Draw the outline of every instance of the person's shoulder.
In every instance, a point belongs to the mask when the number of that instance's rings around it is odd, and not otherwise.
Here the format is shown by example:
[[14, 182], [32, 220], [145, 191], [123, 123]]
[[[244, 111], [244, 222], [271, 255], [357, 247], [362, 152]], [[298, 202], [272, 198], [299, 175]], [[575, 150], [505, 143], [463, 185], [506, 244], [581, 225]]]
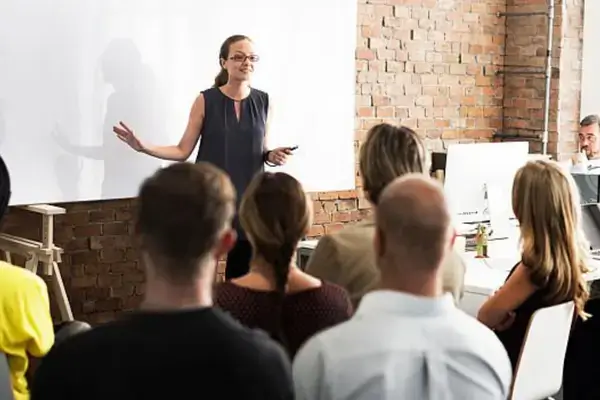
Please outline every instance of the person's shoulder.
[[68, 375], [74, 372], [73, 366], [77, 366], [77, 368], [84, 368], [91, 363], [95, 364], [102, 365], [101, 354], [108, 354], [104, 351], [109, 347], [113, 349], [118, 346], [114, 338], [118, 338], [122, 330], [118, 328], [120, 322], [112, 322], [77, 334], [64, 341], [55, 344], [44, 358], [39, 371], [44, 374], [49, 373], [53, 376], [60, 374]]
[[217, 284], [214, 289], [214, 301], [217, 306], [227, 308], [233, 305], [234, 306], [239, 303], [242, 299], [246, 299], [248, 296], [248, 291], [241, 287], [229, 281], [225, 281]]
[[270, 338], [268, 334], [261, 330], [249, 328], [241, 324], [226, 313], [219, 310], [217, 314], [222, 322], [224, 327], [223, 334], [229, 337], [229, 346], [237, 348], [236, 357], [240, 360], [244, 359], [253, 363], [256, 362], [263, 364], [264, 363], [285, 364], [287, 360], [287, 356], [283, 348], [276, 342]]
[[268, 99], [269, 97], [269, 96], [268, 92], [252, 87], [251, 94], [251, 95], [259, 97]]
[[351, 343], [355, 337], [355, 332], [358, 325], [351, 319], [349, 319], [334, 325], [326, 328], [311, 337], [302, 345], [297, 354], [296, 358], [300, 357], [317, 356], [327, 359], [326, 354], [337, 354], [337, 352], [340, 348], [340, 343]]
[[123, 333], [129, 331], [130, 325], [127, 319], [121, 319], [100, 325], [75, 335], [55, 347], [56, 351], [67, 353], [73, 348], [77, 349], [76, 353], [101, 351], [102, 347], [107, 346], [117, 346], [119, 341], [123, 337]]
[[455, 343], [464, 349], [487, 359], [492, 362], [508, 362], [508, 355], [502, 343], [494, 332], [475, 318], [467, 314], [463, 311], [457, 308], [452, 314], [452, 319], [451, 324], [457, 338], [461, 338], [463, 340], [457, 340]]
[[21, 291], [29, 289], [39, 289], [46, 290], [47, 286], [44, 280], [36, 274], [24, 268], [2, 261], [0, 261], [0, 283], [2, 286], [1, 292], [9, 293], [10, 288]]
[[250, 93], [250, 97], [252, 98], [260, 104], [266, 109], [268, 109], [272, 106], [270, 97], [268, 93], [267, 92], [253, 87]]
[[212, 95], [220, 92], [220, 90], [218, 87], [212, 86], [201, 91], [198, 95], [199, 97], [201, 96]]
[[348, 291], [342, 286], [332, 282], [322, 281], [321, 292], [329, 298], [331, 298], [345, 302], [345, 301], [349, 301], [350, 297]]
[[126, 349], [122, 338], [127, 335], [127, 327], [122, 327], [122, 321], [114, 321], [74, 335], [65, 340], [55, 343], [45, 356], [36, 371], [32, 389], [32, 398], [53, 396], [65, 390], [79, 390], [81, 385], [86, 385], [88, 378], [107, 373], [105, 369], [112, 362], [115, 354], [119, 354]]
[[223, 95], [221, 91], [218, 87], [212, 87], [202, 90], [197, 96], [195, 100], [196, 105], [200, 104], [204, 105], [212, 103], [219, 97]]
[[[375, 231], [374, 225], [368, 221], [364, 221], [346, 227], [338, 231], [325, 235], [322, 239], [328, 245], [336, 248], [340, 251], [347, 252], [363, 251], [364, 246], [371, 247], [372, 245], [372, 241]], [[319, 243], [320, 246], [321, 241]]]

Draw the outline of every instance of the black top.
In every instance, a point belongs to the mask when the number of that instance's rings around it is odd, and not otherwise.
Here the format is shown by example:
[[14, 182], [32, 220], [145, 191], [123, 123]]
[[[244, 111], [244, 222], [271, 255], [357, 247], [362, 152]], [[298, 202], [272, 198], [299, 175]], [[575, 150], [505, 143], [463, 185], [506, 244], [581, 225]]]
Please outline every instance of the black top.
[[290, 364], [282, 348], [262, 333], [245, 328], [215, 307], [185, 311], [146, 313], [135, 313], [123, 320], [102, 326], [76, 336], [53, 348], [43, 360], [35, 375], [31, 396], [32, 400], [52, 399], [125, 400], [205, 398], [210, 399], [286, 400], [294, 398]]
[[[224, 170], [230, 177], [237, 192], [237, 206], [239, 206], [242, 196], [253, 177], [264, 170], [263, 154], [269, 103], [268, 94], [256, 89], [252, 89], [247, 97], [240, 102], [240, 117], [238, 121], [235, 110], [235, 101], [226, 95], [218, 88], [212, 88], [203, 92], [205, 103], [205, 115], [201, 135], [201, 140], [196, 162], [209, 162]], [[233, 224], [240, 234], [242, 234], [237, 217]]]
[[[513, 369], [515, 369], [521, 350], [529, 324], [531, 318], [534, 312], [542, 308], [557, 304], [546, 299], [547, 295], [547, 290], [544, 288], [537, 290], [524, 302], [515, 310], [515, 319], [512, 325], [507, 329], [503, 331], [497, 332], [497, 336], [503, 344], [509, 356]], [[507, 278], [508, 280], [520, 263], [518, 263], [512, 269]]]

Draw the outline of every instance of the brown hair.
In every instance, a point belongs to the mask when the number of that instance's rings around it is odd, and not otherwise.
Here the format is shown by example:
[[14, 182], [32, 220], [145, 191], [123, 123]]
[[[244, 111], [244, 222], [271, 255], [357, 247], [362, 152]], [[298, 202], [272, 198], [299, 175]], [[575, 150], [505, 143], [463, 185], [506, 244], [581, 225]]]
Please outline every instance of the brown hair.
[[[250, 184], [242, 199], [240, 207], [240, 222], [252, 245], [254, 253], [254, 259], [263, 259], [272, 269], [277, 291], [282, 299], [285, 294], [290, 266], [298, 243], [308, 230], [311, 223], [311, 210], [309, 201], [300, 183], [293, 177], [285, 173], [275, 173], [265, 172], [256, 176]], [[274, 316], [274, 322], [272, 335], [280, 341], [284, 341], [283, 335], [281, 331], [281, 309]]]
[[220, 87], [227, 84], [229, 78], [227, 70], [223, 67], [221, 63], [228, 59], [231, 45], [241, 41], [246, 40], [251, 41], [251, 39], [244, 35], [232, 35], [225, 40], [222, 44], [220, 48], [219, 54], [220, 70], [215, 79], [213, 87]]
[[399, 177], [408, 173], [424, 173], [428, 172], [427, 159], [427, 154], [421, 140], [413, 130], [404, 126], [395, 126], [385, 123], [372, 127], [367, 134], [367, 138], [361, 146], [359, 158], [359, 168], [363, 181], [363, 188], [367, 197], [373, 204], [377, 204], [381, 192], [390, 182]]
[[513, 209], [520, 226], [522, 246], [522, 262], [527, 268], [532, 283], [546, 291], [548, 300], [557, 304], [568, 301], [574, 300], [577, 313], [585, 319], [584, 307], [589, 295], [584, 274], [589, 271], [587, 264], [587, 250], [586, 241], [581, 226], [581, 217], [579, 193], [570, 174], [565, 173], [556, 162], [544, 160], [530, 161], [518, 170], [515, 177], [512, 192]]
[[235, 190], [228, 177], [224, 172], [210, 164], [201, 162], [196, 164], [188, 163], [177, 163], [159, 170], [143, 183], [139, 192], [136, 229], [142, 250], [157, 261], [155, 267], [165, 269], [158, 272], [165, 278], [177, 282], [184, 282], [197, 277], [200, 260], [206, 258], [222, 232], [230, 226], [235, 210]]
[[580, 127], [585, 127], [594, 125], [598, 125], [600, 128], [600, 116], [594, 114], [586, 116], [582, 119], [580, 123]]

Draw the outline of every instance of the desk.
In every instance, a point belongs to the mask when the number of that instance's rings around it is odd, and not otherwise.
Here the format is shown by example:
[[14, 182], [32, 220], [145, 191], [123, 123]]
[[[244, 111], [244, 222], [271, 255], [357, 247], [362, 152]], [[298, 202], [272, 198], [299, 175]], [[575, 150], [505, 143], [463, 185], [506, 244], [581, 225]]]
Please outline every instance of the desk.
[[[488, 248], [490, 255], [498, 254], [502, 254], [503, 258], [476, 259], [476, 252], [468, 252], [462, 253], [462, 257], [466, 265], [465, 279], [464, 283], [465, 287], [465, 292], [486, 296], [490, 295], [502, 285], [511, 269], [519, 260], [517, 241], [506, 240], [490, 241]], [[297, 251], [297, 265], [302, 269], [304, 269], [310, 256], [318, 244], [318, 240], [309, 240], [300, 242]]]
[[[464, 282], [464, 296], [459, 305], [460, 308], [474, 317], [485, 300], [499, 288], [505, 281], [510, 271], [520, 260], [517, 238], [489, 241], [488, 252], [491, 258], [483, 259], [475, 258], [476, 252], [467, 252], [461, 253], [466, 267]], [[299, 243], [297, 254], [297, 264], [303, 270], [312, 252], [318, 244], [318, 240], [308, 240]], [[592, 260], [591, 265], [593, 269], [586, 277], [589, 282], [600, 279], [600, 261]]]

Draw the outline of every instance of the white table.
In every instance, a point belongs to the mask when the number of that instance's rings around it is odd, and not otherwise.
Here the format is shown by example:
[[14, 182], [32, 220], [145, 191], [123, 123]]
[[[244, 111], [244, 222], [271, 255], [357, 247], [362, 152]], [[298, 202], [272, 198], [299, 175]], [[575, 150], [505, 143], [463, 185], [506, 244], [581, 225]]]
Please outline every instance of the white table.
[[[462, 254], [466, 264], [465, 283], [465, 291], [480, 295], [488, 296], [498, 289], [502, 285], [511, 269], [519, 261], [518, 249], [515, 242], [510, 243], [508, 239], [506, 240], [491, 241], [488, 247], [490, 256], [497, 254], [510, 255], [501, 258], [475, 259], [475, 252], [467, 252]], [[318, 244], [318, 240], [308, 240], [300, 242], [298, 249], [299, 266], [303, 268], [307, 259]], [[515, 243], [514, 247], [511, 243]]]
[[[476, 252], [463, 252], [462, 256], [466, 266], [464, 281], [464, 296], [459, 306], [467, 313], [474, 316], [487, 298], [502, 286], [511, 270], [520, 260], [517, 237], [503, 240], [490, 241], [488, 245], [488, 252], [489, 258], [483, 259], [475, 258]], [[305, 262], [317, 245], [318, 240], [307, 240], [300, 243], [298, 247], [298, 265], [302, 268]], [[600, 262], [593, 259], [592, 266], [593, 270], [586, 277], [588, 281], [600, 280]]]

